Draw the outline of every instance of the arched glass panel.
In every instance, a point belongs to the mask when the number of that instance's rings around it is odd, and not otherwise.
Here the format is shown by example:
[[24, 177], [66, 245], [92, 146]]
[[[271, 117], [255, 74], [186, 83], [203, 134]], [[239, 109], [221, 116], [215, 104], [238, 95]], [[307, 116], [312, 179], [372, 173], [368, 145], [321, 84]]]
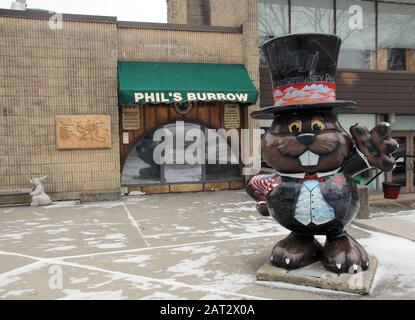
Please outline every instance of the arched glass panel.
[[122, 175], [122, 185], [147, 185], [165, 183], [169, 184], [176, 183], [202, 183], [210, 181], [226, 181], [241, 179], [241, 169], [239, 163], [239, 135], [237, 130], [229, 133], [219, 132], [213, 129], [208, 129], [198, 124], [183, 122], [174, 122], [166, 125], [140, 139], [132, 149], [125, 163]]

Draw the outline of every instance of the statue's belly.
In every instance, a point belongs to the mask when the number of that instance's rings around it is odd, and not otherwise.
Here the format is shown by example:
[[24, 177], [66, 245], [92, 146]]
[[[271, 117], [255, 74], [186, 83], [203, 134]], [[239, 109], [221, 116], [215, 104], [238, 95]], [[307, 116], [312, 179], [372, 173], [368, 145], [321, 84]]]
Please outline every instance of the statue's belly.
[[354, 183], [345, 179], [338, 179], [333, 182], [330, 180], [322, 182], [317, 180], [310, 180], [302, 182], [290, 181], [281, 181], [280, 185], [267, 194], [267, 204], [270, 214], [275, 220], [288, 229], [300, 233], [327, 234], [339, 232], [346, 226], [353, 221], [357, 213], [359, 206], [357, 194], [357, 189]]

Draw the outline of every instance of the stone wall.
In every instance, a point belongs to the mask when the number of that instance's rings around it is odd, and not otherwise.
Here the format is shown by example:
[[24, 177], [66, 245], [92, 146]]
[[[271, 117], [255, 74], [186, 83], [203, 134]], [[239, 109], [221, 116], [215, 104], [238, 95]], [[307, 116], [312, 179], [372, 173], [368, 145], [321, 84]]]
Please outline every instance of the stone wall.
[[[21, 18], [0, 16], [0, 190], [20, 189], [30, 187], [29, 181], [32, 177], [45, 175], [49, 177], [46, 187], [47, 192], [52, 192], [55, 199], [78, 198], [81, 192], [107, 190], [119, 190], [120, 184], [117, 90], [117, 31], [116, 20], [98, 23], [84, 19], [65, 17], [63, 23], [63, 29], [51, 30], [48, 18]], [[112, 148], [100, 150], [57, 150], [55, 138], [55, 115], [87, 115], [89, 114], [111, 115]]]

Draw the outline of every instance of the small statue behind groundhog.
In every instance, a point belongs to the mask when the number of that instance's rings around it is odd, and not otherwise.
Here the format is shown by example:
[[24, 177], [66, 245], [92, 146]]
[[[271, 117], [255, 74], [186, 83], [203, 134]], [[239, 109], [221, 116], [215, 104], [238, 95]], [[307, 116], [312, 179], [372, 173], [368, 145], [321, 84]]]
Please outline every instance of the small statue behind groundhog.
[[51, 199], [45, 192], [44, 188], [43, 183], [46, 182], [47, 176], [43, 176], [45, 177], [34, 178], [29, 182], [33, 185], [33, 189], [30, 194], [32, 197], [31, 207], [46, 206], [52, 204], [52, 200]]

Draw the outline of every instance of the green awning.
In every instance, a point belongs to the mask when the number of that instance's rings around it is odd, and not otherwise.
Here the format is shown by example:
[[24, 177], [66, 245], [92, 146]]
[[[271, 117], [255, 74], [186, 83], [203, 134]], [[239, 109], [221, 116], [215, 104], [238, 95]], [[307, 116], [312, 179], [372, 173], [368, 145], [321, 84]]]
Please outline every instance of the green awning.
[[189, 63], [145, 62], [139, 62], [123, 61], [118, 63], [118, 79], [119, 105], [124, 106], [134, 104], [143, 104], [147, 103], [156, 104], [168, 104], [176, 102], [182, 103], [194, 101], [225, 101], [246, 104], [255, 104], [259, 94], [250, 79], [244, 65], [234, 64], [211, 64]]

